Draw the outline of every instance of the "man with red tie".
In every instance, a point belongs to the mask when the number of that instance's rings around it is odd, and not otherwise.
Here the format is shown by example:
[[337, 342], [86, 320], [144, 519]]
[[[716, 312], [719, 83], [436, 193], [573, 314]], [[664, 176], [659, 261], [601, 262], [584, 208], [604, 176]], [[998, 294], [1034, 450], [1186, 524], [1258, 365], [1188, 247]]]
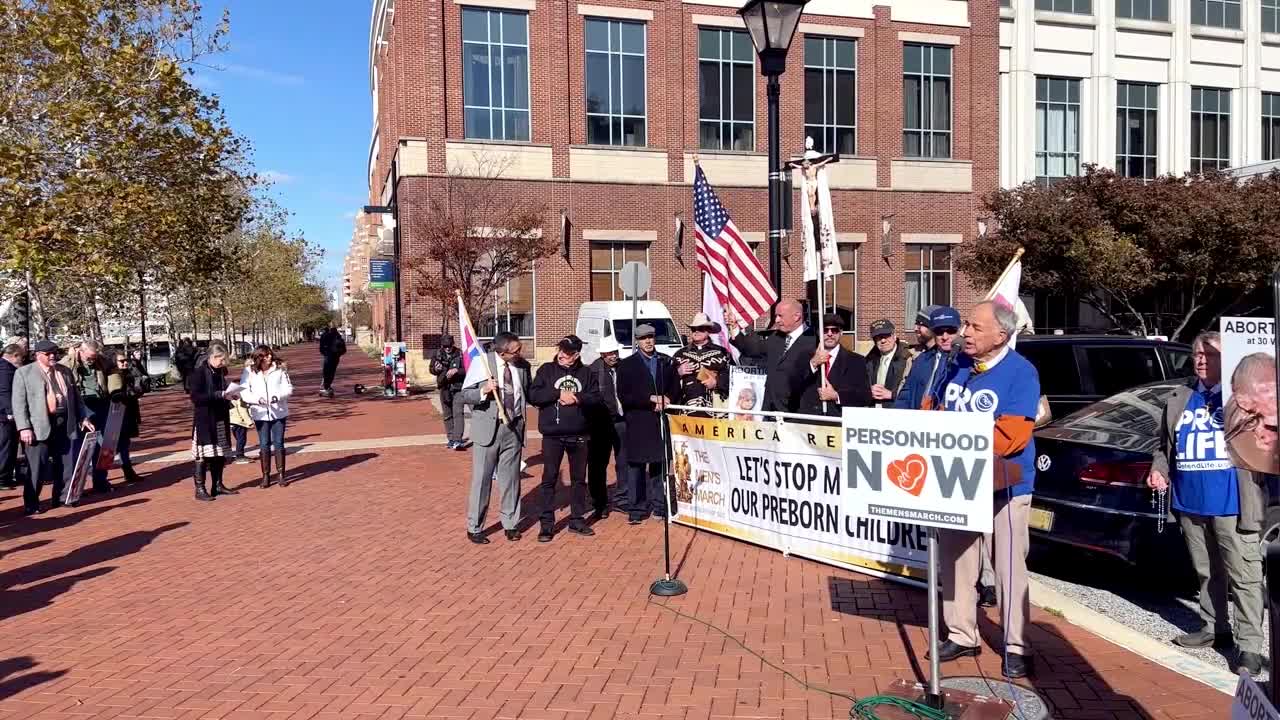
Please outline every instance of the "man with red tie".
[[873, 402], [864, 356], [843, 347], [840, 341], [846, 325], [838, 314], [825, 315], [820, 348], [816, 349], [807, 363], [797, 362], [793, 369], [792, 388], [799, 397], [799, 413], [840, 417], [842, 407], [870, 407]]

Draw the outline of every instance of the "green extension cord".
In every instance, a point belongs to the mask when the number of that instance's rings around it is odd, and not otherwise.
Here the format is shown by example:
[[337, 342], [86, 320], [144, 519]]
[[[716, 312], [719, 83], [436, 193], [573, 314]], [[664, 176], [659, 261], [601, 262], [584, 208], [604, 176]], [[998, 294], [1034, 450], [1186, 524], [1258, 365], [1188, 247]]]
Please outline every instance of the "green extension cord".
[[922, 720], [949, 720], [949, 714], [920, 703], [892, 696], [876, 695], [859, 700], [854, 703], [850, 711], [850, 718], [857, 720], [882, 720], [875, 710], [876, 706], [890, 706]]

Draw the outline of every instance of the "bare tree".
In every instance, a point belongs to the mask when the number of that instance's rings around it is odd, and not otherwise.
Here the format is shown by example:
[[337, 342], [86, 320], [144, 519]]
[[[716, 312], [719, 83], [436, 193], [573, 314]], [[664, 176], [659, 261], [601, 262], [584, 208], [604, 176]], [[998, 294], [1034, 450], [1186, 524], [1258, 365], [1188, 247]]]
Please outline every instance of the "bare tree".
[[405, 259], [403, 266], [411, 292], [423, 297], [436, 299], [449, 308], [459, 292], [473, 322], [479, 322], [484, 304], [510, 281], [530, 271], [534, 262], [556, 253], [557, 241], [543, 232], [548, 210], [545, 203], [524, 197], [501, 181], [510, 164], [491, 156], [477, 155], [475, 168], [452, 167], [442, 192], [433, 195], [427, 207], [414, 209], [412, 214], [416, 252]]

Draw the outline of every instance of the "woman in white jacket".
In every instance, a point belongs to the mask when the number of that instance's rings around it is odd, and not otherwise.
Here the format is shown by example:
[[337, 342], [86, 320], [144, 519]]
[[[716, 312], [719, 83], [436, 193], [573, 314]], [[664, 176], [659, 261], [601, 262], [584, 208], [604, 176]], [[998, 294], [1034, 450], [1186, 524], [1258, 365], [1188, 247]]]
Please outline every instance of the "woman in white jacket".
[[284, 362], [276, 358], [269, 346], [259, 345], [253, 353], [241, 379], [241, 398], [248, 408], [256, 427], [260, 449], [260, 460], [263, 488], [270, 487], [273, 453], [278, 472], [278, 484], [287, 487], [285, 451], [283, 445], [288, 408], [288, 399], [292, 394], [293, 388]]

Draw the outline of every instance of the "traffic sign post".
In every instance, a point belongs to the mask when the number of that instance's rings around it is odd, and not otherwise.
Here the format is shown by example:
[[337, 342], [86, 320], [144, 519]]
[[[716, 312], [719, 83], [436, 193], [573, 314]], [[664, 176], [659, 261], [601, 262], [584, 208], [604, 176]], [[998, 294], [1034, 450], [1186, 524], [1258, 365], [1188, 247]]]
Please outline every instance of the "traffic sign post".
[[652, 277], [649, 269], [645, 263], [633, 261], [624, 264], [619, 273], [619, 286], [625, 297], [629, 297], [632, 301], [631, 346], [634, 353], [636, 346], [636, 333], [638, 310], [638, 297], [647, 294], [651, 287]]

